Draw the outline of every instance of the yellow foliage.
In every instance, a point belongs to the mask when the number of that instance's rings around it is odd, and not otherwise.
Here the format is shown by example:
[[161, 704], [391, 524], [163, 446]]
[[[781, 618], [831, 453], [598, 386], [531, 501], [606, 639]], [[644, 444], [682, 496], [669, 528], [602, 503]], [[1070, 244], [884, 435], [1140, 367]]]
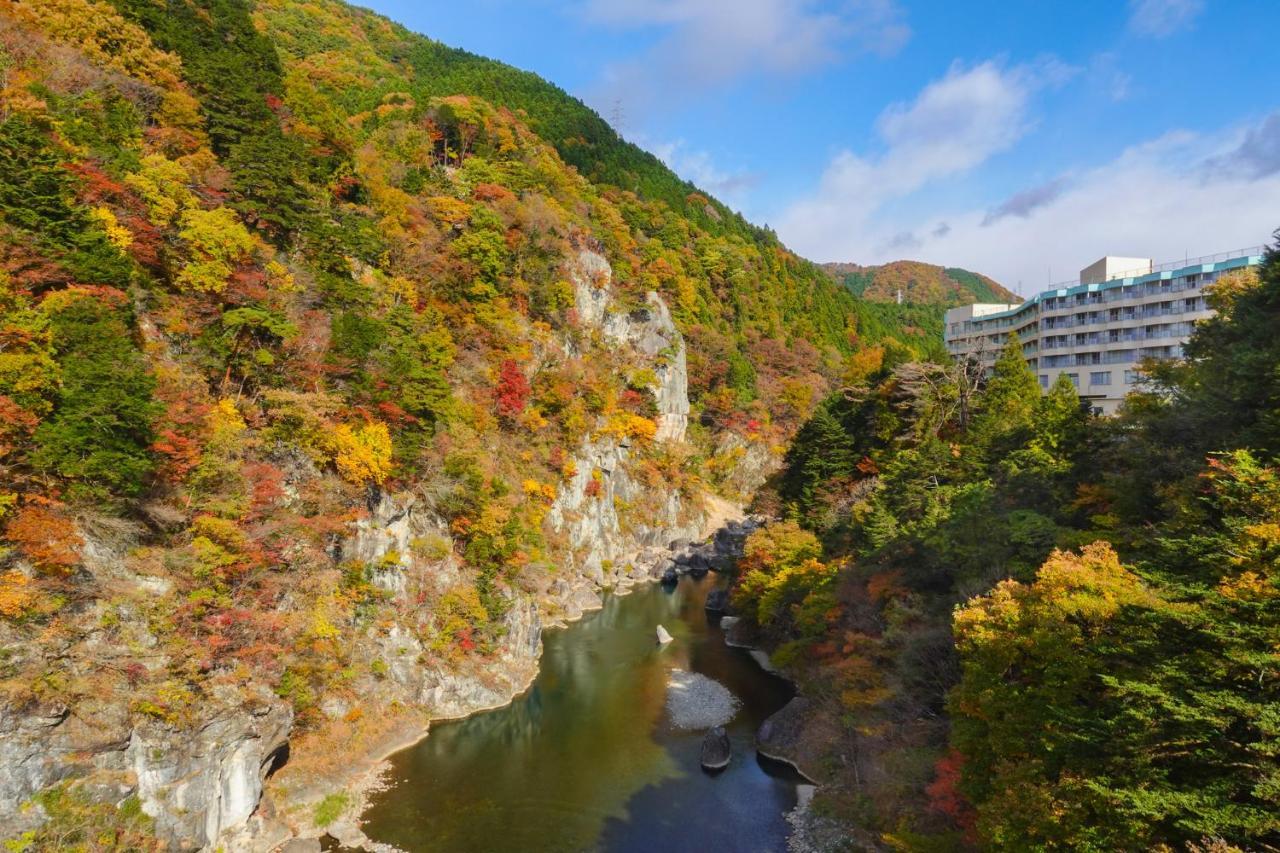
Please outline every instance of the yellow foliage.
[[471, 213], [470, 205], [455, 198], [444, 196], [437, 196], [426, 199], [434, 219], [451, 226], [462, 224], [469, 220]]
[[212, 210], [189, 208], [182, 214], [180, 235], [190, 248], [190, 260], [176, 278], [178, 284], [184, 288], [204, 292], [219, 293], [225, 289], [228, 279], [237, 264], [244, 260], [258, 245], [256, 238], [243, 226], [235, 212], [228, 208], [216, 208]]
[[556, 486], [552, 483], [541, 483], [534, 479], [525, 479], [523, 482], [523, 490], [527, 497], [534, 498], [539, 498], [548, 503], [552, 502], [556, 499], [557, 493]]
[[533, 432], [543, 429], [548, 426], [549, 422], [543, 415], [541, 411], [535, 406], [528, 406], [520, 416], [519, 421], [525, 428]]
[[237, 438], [247, 430], [247, 426], [235, 405], [234, 401], [229, 398], [222, 398], [217, 403], [207, 417], [206, 422], [210, 432], [208, 443], [216, 449], [228, 449], [233, 446]]
[[188, 188], [190, 177], [183, 166], [158, 154], [151, 154], [142, 158], [142, 167], [140, 171], [126, 176], [124, 181], [139, 194], [147, 205], [151, 222], [158, 226], [166, 226], [172, 223], [180, 211], [194, 203], [194, 197]]
[[349, 481], [358, 485], [384, 482], [392, 468], [392, 444], [388, 428], [385, 423], [375, 421], [355, 427], [345, 424], [339, 425], [334, 432], [335, 462], [341, 475]]
[[110, 243], [120, 250], [128, 249], [132, 245], [133, 239], [132, 233], [126, 228], [120, 225], [114, 213], [108, 207], [100, 206], [90, 210], [89, 215], [92, 220], [97, 223], [106, 235]]
[[0, 575], [0, 615], [11, 619], [20, 617], [34, 605], [36, 597], [30, 586], [30, 579], [22, 573], [17, 571], [8, 571]]
[[86, 55], [94, 64], [114, 69], [130, 76], [167, 89], [181, 87], [181, 63], [177, 56], [155, 48], [145, 30], [127, 20], [108, 3], [91, 0], [25, 0], [21, 3], [5, 2], [0, 8], [35, 25], [53, 40], [72, 45]]
[[299, 288], [292, 274], [286, 266], [273, 259], [265, 265], [264, 269], [267, 275], [269, 283], [273, 290], [284, 293], [298, 292]]
[[600, 431], [600, 435], [612, 437], [620, 440], [625, 439], [632, 439], [646, 443], [652, 441], [657, 431], [657, 425], [653, 420], [627, 412], [616, 412], [609, 417]]

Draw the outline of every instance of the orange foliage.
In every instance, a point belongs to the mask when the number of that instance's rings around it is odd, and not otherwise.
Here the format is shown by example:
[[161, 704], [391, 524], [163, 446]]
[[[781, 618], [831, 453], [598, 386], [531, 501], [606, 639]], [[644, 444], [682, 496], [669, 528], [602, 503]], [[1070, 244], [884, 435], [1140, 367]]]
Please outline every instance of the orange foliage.
[[16, 571], [8, 571], [0, 575], [0, 615], [9, 618], [17, 618], [23, 615], [35, 602], [35, 594], [31, 591], [29, 578], [20, 572]]
[[50, 509], [41, 506], [27, 505], [10, 521], [5, 530], [5, 538], [16, 545], [38, 569], [51, 573], [65, 573], [79, 562], [79, 550], [84, 543], [76, 531], [74, 522]]

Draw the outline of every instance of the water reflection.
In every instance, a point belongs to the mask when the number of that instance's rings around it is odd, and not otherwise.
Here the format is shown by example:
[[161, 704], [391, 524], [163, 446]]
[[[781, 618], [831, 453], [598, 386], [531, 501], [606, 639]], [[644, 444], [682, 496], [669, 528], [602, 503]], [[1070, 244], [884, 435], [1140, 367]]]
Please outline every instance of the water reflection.
[[[786, 769], [756, 762], [752, 738], [759, 723], [791, 697], [787, 684], [762, 672], [743, 651], [726, 647], [715, 619], [708, 620], [702, 605], [716, 578], [695, 581], [685, 578], [671, 591], [655, 585], [621, 597], [607, 597], [603, 610], [564, 630], [546, 632], [540, 676], [529, 692], [506, 708], [434, 727], [427, 740], [393, 757], [393, 779], [406, 780], [378, 796], [367, 815], [366, 834], [409, 851], [749, 851], [781, 849], [786, 832], [782, 814], [794, 805], [796, 778]], [[667, 673], [673, 666], [700, 672], [725, 684], [744, 704], [727, 728], [735, 751], [731, 767], [713, 778], [698, 767], [702, 733], [674, 730], [664, 718]], [[661, 622], [676, 639], [664, 648], [655, 644], [654, 629]]]

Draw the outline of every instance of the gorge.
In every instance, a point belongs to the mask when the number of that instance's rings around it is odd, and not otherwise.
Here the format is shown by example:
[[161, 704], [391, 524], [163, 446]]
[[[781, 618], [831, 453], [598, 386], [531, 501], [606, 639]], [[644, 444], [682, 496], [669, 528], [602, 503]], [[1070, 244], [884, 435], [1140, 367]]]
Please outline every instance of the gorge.
[[533, 74], [445, 45], [340, 0], [0, 0], [0, 839], [8, 851], [315, 851], [321, 844], [371, 850], [1069, 850], [1245, 851], [1280, 847], [1280, 342], [1280, 251], [1215, 283], [1182, 360], [1141, 364], [1145, 385], [1115, 418], [1096, 418], [1068, 380], [1042, 390], [1014, 334], [988, 366], [947, 356], [938, 331], [943, 304], [1005, 290], [976, 272], [911, 263], [821, 269], [626, 139], [582, 102]]

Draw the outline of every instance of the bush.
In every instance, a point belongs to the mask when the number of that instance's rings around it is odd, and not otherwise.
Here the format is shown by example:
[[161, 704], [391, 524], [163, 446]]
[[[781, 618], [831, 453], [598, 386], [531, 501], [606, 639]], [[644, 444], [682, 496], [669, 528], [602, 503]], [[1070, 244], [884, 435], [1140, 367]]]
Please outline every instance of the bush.
[[344, 792], [336, 792], [328, 795], [316, 804], [314, 811], [314, 821], [317, 826], [323, 828], [328, 826], [338, 819], [347, 808], [349, 804], [349, 795]]

